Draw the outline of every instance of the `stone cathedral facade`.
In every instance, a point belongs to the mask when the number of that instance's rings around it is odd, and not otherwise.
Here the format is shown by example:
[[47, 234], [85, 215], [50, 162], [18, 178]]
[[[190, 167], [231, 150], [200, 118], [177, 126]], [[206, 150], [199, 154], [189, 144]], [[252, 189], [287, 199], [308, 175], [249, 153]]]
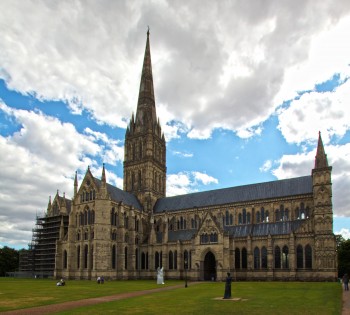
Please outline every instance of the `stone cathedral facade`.
[[331, 167], [328, 163], [321, 137], [319, 136], [314, 166], [310, 165], [310, 175], [301, 177], [195, 193], [166, 198], [166, 143], [156, 113], [149, 36], [148, 31], [136, 114], [132, 116], [125, 135], [124, 179], [123, 190], [108, 184], [104, 168], [98, 178], [88, 169], [80, 185], [75, 175], [73, 199], [69, 200], [57, 194], [53, 201], [48, 204], [47, 217], [59, 214], [69, 218], [68, 223], [62, 219], [56, 244], [55, 265], [54, 273], [57, 278], [76, 279], [96, 279], [99, 275], [108, 279], [155, 279], [157, 267], [164, 267], [165, 279], [182, 279], [186, 276], [190, 280], [223, 280], [229, 271], [236, 280], [278, 280], [335, 281], [337, 276], [336, 242], [333, 232], [333, 224]]

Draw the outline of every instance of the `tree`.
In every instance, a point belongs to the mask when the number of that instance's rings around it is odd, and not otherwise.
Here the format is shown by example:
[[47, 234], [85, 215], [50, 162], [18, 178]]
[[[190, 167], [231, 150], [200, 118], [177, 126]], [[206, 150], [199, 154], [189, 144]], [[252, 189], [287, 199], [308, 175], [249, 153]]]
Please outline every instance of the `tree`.
[[337, 240], [337, 244], [338, 260], [338, 277], [341, 277], [340, 278], [346, 273], [350, 274], [350, 239], [346, 240], [339, 235], [336, 236]]
[[6, 272], [17, 271], [19, 266], [19, 252], [16, 250], [6, 246], [2, 248], [0, 248], [0, 276], [5, 276]]

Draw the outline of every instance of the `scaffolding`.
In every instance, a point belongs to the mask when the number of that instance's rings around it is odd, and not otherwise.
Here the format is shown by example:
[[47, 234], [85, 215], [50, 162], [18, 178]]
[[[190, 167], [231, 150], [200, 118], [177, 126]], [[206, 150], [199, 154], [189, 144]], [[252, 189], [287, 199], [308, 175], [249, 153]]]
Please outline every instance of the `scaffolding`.
[[34, 277], [46, 278], [53, 277], [55, 266], [56, 242], [59, 239], [60, 235], [61, 222], [63, 221], [64, 236], [68, 231], [69, 215], [60, 215], [37, 217], [36, 222], [36, 226], [32, 231], [32, 242], [29, 246], [28, 252], [21, 257], [20, 262], [20, 271], [31, 272]]

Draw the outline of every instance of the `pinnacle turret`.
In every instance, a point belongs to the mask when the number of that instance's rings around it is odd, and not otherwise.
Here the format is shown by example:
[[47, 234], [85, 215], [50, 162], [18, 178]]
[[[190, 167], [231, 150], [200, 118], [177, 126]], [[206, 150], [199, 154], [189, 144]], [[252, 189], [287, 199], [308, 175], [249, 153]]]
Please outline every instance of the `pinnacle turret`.
[[105, 165], [103, 162], [102, 176], [101, 177], [102, 185], [106, 186], [104, 185], [106, 185], [106, 180], [105, 169]]
[[319, 134], [317, 150], [315, 158], [315, 165], [314, 167], [315, 169], [324, 168], [328, 167], [328, 163], [327, 156], [325, 153], [325, 152], [321, 136], [321, 135], [320, 131]]

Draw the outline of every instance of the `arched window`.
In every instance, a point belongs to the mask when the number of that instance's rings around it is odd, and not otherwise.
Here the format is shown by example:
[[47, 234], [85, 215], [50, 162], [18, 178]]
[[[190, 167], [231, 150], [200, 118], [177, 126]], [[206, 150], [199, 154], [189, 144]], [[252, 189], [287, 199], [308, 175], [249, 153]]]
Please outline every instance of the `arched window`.
[[91, 213], [90, 209], [88, 209], [87, 214], [87, 221], [90, 226], [92, 220], [91, 219]]
[[286, 269], [289, 268], [289, 256], [288, 258], [289, 251], [287, 246], [284, 246], [282, 250], [282, 268]]
[[156, 270], [159, 266], [160, 268], [160, 257], [159, 252], [156, 252], [155, 255], [155, 268]]
[[280, 213], [278, 209], [275, 211], [275, 222], [281, 221], [280, 220]]
[[303, 268], [303, 249], [302, 245], [298, 245], [297, 248], [297, 268]]
[[263, 222], [265, 221], [265, 212], [264, 207], [261, 207], [261, 211], [260, 209], [261, 213], [260, 217], [262, 223]]
[[85, 245], [84, 250], [84, 268], [88, 268], [88, 245]]
[[63, 257], [64, 255], [63, 261], [64, 259], [63, 264], [63, 268], [66, 269], [67, 269], [68, 259], [67, 255], [67, 251], [65, 250], [64, 249], [64, 253]]
[[289, 219], [289, 210], [286, 208], [284, 212], [284, 216], [283, 221], [288, 221]]
[[171, 250], [169, 253], [169, 269], [172, 270], [173, 268], [173, 253]]
[[254, 269], [260, 269], [260, 251], [258, 247], [255, 247], [254, 252]]
[[239, 248], [236, 248], [235, 251], [235, 269], [240, 269], [240, 252]]
[[262, 247], [261, 252], [261, 268], [266, 269], [267, 267], [267, 251], [266, 247]]
[[217, 243], [218, 239], [217, 234], [215, 233], [211, 233], [210, 236], [210, 243]]
[[139, 170], [138, 175], [138, 189], [141, 189], [142, 187], [142, 181], [141, 170]]
[[247, 214], [247, 224], [250, 224], [251, 222], [251, 215], [249, 211]]
[[274, 250], [275, 258], [274, 256], [275, 263], [275, 267], [276, 269], [280, 269], [281, 267], [281, 253], [280, 248], [279, 246], [275, 246], [275, 252]]
[[125, 212], [124, 215], [124, 227], [127, 228], [128, 228], [128, 218]]
[[247, 252], [246, 248], [243, 248], [242, 251], [242, 267], [243, 269], [247, 269]]
[[112, 269], [116, 269], [116, 247], [114, 244], [112, 247], [112, 256], [111, 254], [112, 260]]
[[111, 211], [111, 225], [114, 226], [115, 226], [115, 211], [114, 206]]
[[127, 271], [128, 267], [127, 269], [128, 263], [128, 249], [129, 248], [125, 247], [124, 252], [124, 269], [126, 269]]
[[260, 223], [260, 213], [258, 210], [256, 213], [256, 223]]
[[81, 268], [80, 267], [80, 246], [78, 246], [77, 249], [77, 269]]
[[176, 271], [177, 267], [177, 252], [175, 249], [174, 254], [174, 268]]
[[135, 250], [135, 258], [136, 256], [135, 263], [135, 270], [139, 270], [139, 250], [137, 247]]
[[146, 256], [144, 252], [142, 252], [141, 257], [141, 269], [143, 269], [143, 271], [146, 267]]
[[239, 213], [238, 218], [238, 224], [242, 224], [242, 215], [243, 214]]
[[225, 225], [228, 226], [229, 224], [229, 214], [228, 210], [226, 210], [225, 217]]
[[311, 269], [312, 267], [312, 249], [310, 245], [306, 245], [305, 248], [305, 268]]
[[247, 222], [247, 218], [246, 209], [243, 209], [243, 224], [246, 224]]

